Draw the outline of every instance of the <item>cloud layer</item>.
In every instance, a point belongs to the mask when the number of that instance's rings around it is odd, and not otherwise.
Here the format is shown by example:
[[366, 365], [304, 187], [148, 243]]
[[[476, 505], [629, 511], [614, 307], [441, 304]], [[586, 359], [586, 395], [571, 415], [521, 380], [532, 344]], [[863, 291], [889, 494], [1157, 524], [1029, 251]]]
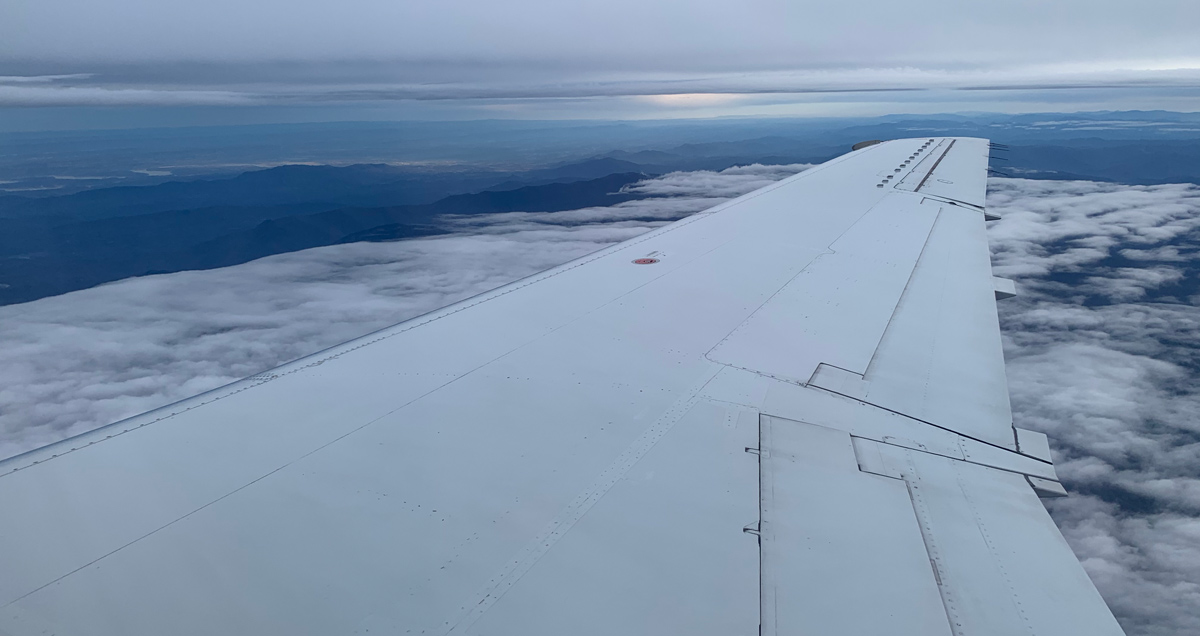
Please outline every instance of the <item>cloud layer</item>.
[[1194, 33], [1200, 9], [1184, 0], [1146, 0], [1136, 4], [1087, 0], [1060, 0], [1052, 6], [1033, 0], [1012, 0], [1004, 8], [943, 0], [916, 0], [903, 5], [875, 0], [851, 3], [749, 0], [736, 6], [710, 0], [662, 0], [652, 3], [624, 0], [566, 3], [543, 0], [514, 0], [500, 4], [470, 0], [448, 0], [437, 3], [360, 0], [349, 5], [328, 0], [261, 0], [252, 4], [230, 0], [121, 0], [100, 4], [83, 0], [17, 0], [0, 25], [0, 59], [40, 60], [207, 61], [226, 63], [247, 60], [323, 63], [340, 60], [377, 60], [413, 64], [472, 62], [482, 66], [518, 63], [526, 67], [623, 70], [738, 71], [804, 67], [994, 66], [997, 61], [1094, 63], [1115, 57], [1154, 59], [1161, 68], [1197, 54]]
[[12, 0], [0, 21], [0, 106], [313, 104], [369, 101], [555, 98], [908, 90], [948, 88], [1200, 87], [1200, 4], [1184, 0], [1145, 0], [1135, 3], [1094, 0], [1012, 0], [1003, 6], [942, 0], [829, 2], [748, 0], [737, 5], [711, 0], [556, 2], [549, 0], [406, 2], [362, 0], [347, 4], [325, 0], [261, 0], [257, 2], [160, 0]]
[[1017, 278], [1021, 295], [1000, 304], [1015, 422], [1020, 426], [1045, 431], [1051, 438], [1057, 469], [1073, 496], [1050, 503], [1051, 513], [1129, 634], [1200, 634], [1200, 511], [1200, 362], [1200, 311], [1196, 310], [1200, 238], [1200, 188], [1186, 184], [1142, 187], [1095, 183], [996, 179], [992, 182], [988, 205], [1005, 217], [991, 229], [996, 274]]
[[390, 243], [359, 243], [319, 248], [261, 259], [235, 267], [128, 279], [87, 290], [0, 309], [0, 457], [4, 457], [193, 395], [565, 262], [760, 187], [805, 168], [799, 165], [735, 167], [722, 172], [672, 173], [631, 187], [632, 191], [657, 198], [565, 212], [480, 215], [451, 219], [456, 235]]
[[1162, 99], [1182, 91], [1189, 97], [1200, 87], [1200, 57], [1171, 68], [1152, 68], [1143, 60], [1119, 60], [1107, 65], [1057, 65], [1035, 64], [1002, 68], [962, 68], [897, 66], [894, 61], [880, 66], [731, 72], [570, 70], [558, 68], [495, 67], [469, 62], [435, 65], [437, 73], [418, 65], [339, 62], [348, 77], [302, 67], [256, 62], [234, 63], [219, 73], [208, 68], [197, 74], [195, 64], [168, 63], [108, 65], [91, 62], [62, 63], [52, 68], [86, 72], [58, 75], [0, 75], [0, 107], [67, 106], [319, 106], [408, 102], [460, 102], [501, 112], [528, 100], [583, 100], [594, 98], [617, 98], [615, 103], [649, 112], [758, 107], [827, 99], [836, 94], [843, 100], [916, 101], [950, 100], [965, 103], [996, 99], [996, 91], [1016, 95], [1037, 91], [1042, 101], [1052, 102], [1070, 92], [1075, 100], [1092, 89], [1140, 88], [1151, 99]]
[[[1130, 635], [1200, 634], [1200, 441], [1200, 313], [1196, 309], [1200, 215], [1200, 187], [1175, 185], [1136, 187], [1097, 183], [996, 179], [992, 181], [989, 205], [1005, 217], [990, 229], [996, 274], [1017, 278], [1020, 296], [1000, 304], [1016, 424], [1050, 434], [1059, 472], [1074, 495], [1051, 503], [1051, 513]], [[796, 172], [805, 166], [752, 166], [719, 172], [672, 173], [631, 187], [658, 198], [561, 213], [512, 213], [454, 219], [452, 235], [400, 242], [341, 245], [276, 256], [230, 268], [138, 278], [0, 310], [0, 456], [6, 456], [195, 394], [621, 241]]]

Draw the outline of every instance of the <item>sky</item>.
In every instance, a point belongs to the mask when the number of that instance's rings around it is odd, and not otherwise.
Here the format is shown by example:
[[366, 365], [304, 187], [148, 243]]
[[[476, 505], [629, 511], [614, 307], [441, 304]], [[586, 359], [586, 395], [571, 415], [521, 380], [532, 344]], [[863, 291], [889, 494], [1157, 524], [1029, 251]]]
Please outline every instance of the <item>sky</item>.
[[0, 116], [15, 117], [32, 108], [62, 107], [60, 121], [44, 125], [68, 127], [81, 116], [69, 107], [109, 108], [154, 107], [177, 113], [183, 124], [234, 117], [287, 120], [526, 118], [530, 119], [868, 115], [991, 110], [1005, 112], [1093, 110], [1102, 108], [1196, 110], [1200, 98], [1200, 4], [1187, 0], [1148, 0], [1136, 3], [1087, 0], [968, 2], [944, 0], [830, 2], [755, 0], [736, 3], [696, 0], [554, 2], [550, 0], [403, 2], [387, 0], [260, 0], [255, 2], [160, 0], [10, 0], [0, 5]]
[[[994, 178], [990, 182], [988, 208], [1003, 215], [989, 230], [995, 273], [1016, 279], [1020, 295], [999, 304], [1015, 423], [1048, 434], [1057, 470], [1072, 496], [1050, 502], [1048, 509], [1130, 636], [1181, 636], [1200, 633], [1200, 469], [1200, 319], [1195, 310], [1200, 258], [1200, 187], [1192, 185], [1130, 186], [1107, 183]], [[600, 249], [800, 171], [807, 166], [756, 166], [672, 174], [640, 183], [637, 190], [662, 197], [606, 207], [554, 213], [512, 213], [460, 218], [452, 234], [408, 241], [338, 245], [273, 256], [234, 267], [134, 278], [25, 304], [0, 307], [0, 457], [12, 455], [233, 381]]]

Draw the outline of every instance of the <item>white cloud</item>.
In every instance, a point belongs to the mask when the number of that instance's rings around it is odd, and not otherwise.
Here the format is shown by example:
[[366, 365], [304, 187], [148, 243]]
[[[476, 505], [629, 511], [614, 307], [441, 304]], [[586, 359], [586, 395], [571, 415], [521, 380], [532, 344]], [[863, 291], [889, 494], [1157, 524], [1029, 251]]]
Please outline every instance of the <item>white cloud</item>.
[[186, 105], [213, 106], [251, 105], [260, 100], [254, 95], [225, 90], [164, 90], [153, 88], [119, 88], [84, 86], [60, 87], [37, 85], [30, 86], [19, 84], [6, 85], [0, 82], [0, 107], [81, 106], [178, 106]]
[[765, 166], [758, 164], [749, 166], [731, 167], [718, 173], [710, 171], [680, 172], [669, 174], [657, 179], [642, 182], [626, 187], [627, 191], [649, 196], [687, 197], [692, 198], [733, 197], [759, 188], [806, 169], [808, 165], [802, 164]]
[[1194, 256], [1200, 221], [1200, 188], [1191, 185], [1129, 186], [1096, 183], [998, 179], [991, 182], [990, 207], [1004, 216], [990, 231], [996, 273], [1017, 278], [1023, 294], [1000, 305], [1016, 425], [1043, 431], [1050, 435], [1058, 472], [1076, 494], [1051, 503], [1050, 512], [1129, 634], [1200, 634], [1200, 492], [1200, 391], [1196, 390], [1200, 361], [1200, 312], [1163, 291], [1196, 278], [1198, 259]]
[[84, 74], [37, 75], [24, 76], [14, 75], [0, 75], [0, 85], [11, 84], [47, 83], [66, 80], [79, 80], [91, 78], [92, 74], [82, 73]]
[[0, 341], [3, 349], [0, 367], [0, 454], [8, 455], [187, 397], [500, 285], [645, 231], [652, 223], [636, 227], [561, 229], [555, 232], [518, 231], [507, 234], [454, 236], [392, 243], [361, 243], [328, 247], [272, 257], [229, 268], [130, 279], [79, 292], [0, 309]]

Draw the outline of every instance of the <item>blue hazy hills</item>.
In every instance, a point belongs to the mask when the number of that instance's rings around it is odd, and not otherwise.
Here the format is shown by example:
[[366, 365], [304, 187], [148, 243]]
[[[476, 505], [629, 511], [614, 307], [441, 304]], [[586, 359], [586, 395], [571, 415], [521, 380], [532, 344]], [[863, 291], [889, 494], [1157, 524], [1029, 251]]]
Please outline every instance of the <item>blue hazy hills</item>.
[[1025, 115], [948, 115], [847, 120], [722, 120], [667, 122], [399, 122], [0, 134], [0, 305], [25, 302], [132, 276], [227, 266], [274, 254], [345, 242], [394, 240], [444, 233], [444, 216], [517, 211], [557, 211], [618, 203], [635, 197], [622, 188], [645, 177], [680, 170], [717, 170], [748, 163], [816, 163], [844, 153], [854, 141], [928, 135], [986, 136], [1008, 147], [993, 153], [995, 173], [1029, 178], [1080, 179], [1138, 184], [1200, 181], [1200, 114], [1128, 112]]
[[[620, 192], [625, 185], [647, 178], [641, 172], [609, 174], [599, 178], [556, 182], [448, 196], [429, 203], [407, 203], [429, 197], [424, 187], [396, 192], [393, 183], [375, 184], [363, 178], [364, 173], [379, 173], [373, 165], [305, 171], [313, 200], [297, 201], [296, 191], [276, 186], [274, 199], [258, 192], [255, 205], [231, 205], [222, 181], [190, 182], [186, 201], [209, 206], [169, 210], [163, 194], [186, 190], [176, 183], [130, 188], [115, 193], [102, 189], [67, 196], [76, 203], [69, 206], [52, 198], [36, 200], [42, 206], [31, 206], [27, 200], [0, 223], [0, 304], [23, 302], [133, 276], [234, 265], [274, 254], [358, 240], [395, 240], [441, 233], [437, 220], [443, 216], [519, 211], [556, 211], [617, 203], [634, 197]], [[289, 183], [294, 176], [293, 165], [263, 171], [252, 180], [259, 183]], [[349, 178], [363, 183], [360, 191], [345, 190], [343, 199], [314, 186], [329, 176], [332, 191]], [[241, 177], [228, 180], [233, 190], [242, 188]], [[132, 201], [128, 208], [118, 204], [125, 197]], [[346, 205], [347, 199], [363, 205]], [[95, 208], [81, 204], [96, 201]], [[38, 208], [54, 211], [36, 214]]]

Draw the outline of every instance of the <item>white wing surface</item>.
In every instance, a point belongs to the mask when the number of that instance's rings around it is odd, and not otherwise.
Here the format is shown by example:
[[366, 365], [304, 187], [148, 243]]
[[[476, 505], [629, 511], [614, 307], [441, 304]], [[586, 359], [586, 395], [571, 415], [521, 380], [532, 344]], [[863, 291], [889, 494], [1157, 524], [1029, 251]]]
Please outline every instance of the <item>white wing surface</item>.
[[77, 635], [300, 634], [851, 634], [860, 635], [1121, 634], [1121, 630], [1037, 498], [1062, 494], [1044, 436], [1012, 427], [994, 299], [1013, 290], [991, 276], [983, 206], [988, 142], [965, 137], [889, 141], [856, 151], [756, 192], [563, 266], [205, 394], [0, 463], [0, 633]]

